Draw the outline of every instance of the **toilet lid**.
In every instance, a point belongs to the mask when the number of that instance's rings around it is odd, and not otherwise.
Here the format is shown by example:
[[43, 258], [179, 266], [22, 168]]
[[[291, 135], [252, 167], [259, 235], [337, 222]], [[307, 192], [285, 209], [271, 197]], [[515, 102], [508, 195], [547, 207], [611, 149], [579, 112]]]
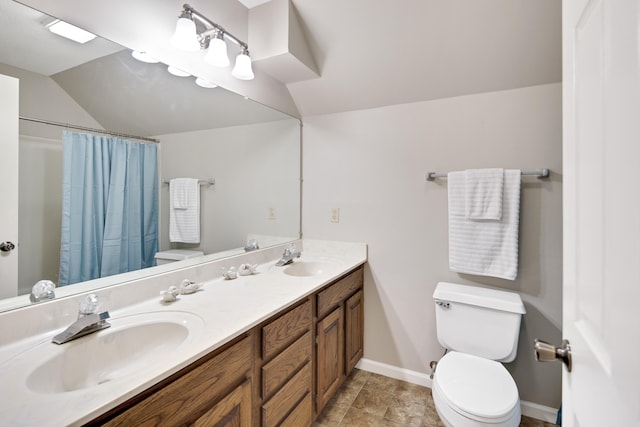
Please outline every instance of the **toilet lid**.
[[436, 382], [440, 392], [453, 408], [471, 418], [497, 419], [509, 416], [519, 403], [519, 399], [517, 387], [512, 377], [501, 363], [471, 355], [457, 352], [448, 352], [437, 364], [434, 382]]

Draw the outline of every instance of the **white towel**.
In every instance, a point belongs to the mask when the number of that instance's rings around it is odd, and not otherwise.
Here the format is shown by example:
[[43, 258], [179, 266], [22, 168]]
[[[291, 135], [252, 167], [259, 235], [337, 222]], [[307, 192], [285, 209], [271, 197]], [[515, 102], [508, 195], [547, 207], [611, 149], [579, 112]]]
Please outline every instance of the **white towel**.
[[200, 196], [198, 180], [190, 178], [178, 178], [170, 180], [170, 211], [169, 238], [170, 242], [196, 243], [200, 243]]
[[518, 240], [521, 170], [505, 170], [503, 188], [502, 219], [498, 221], [477, 221], [466, 219], [465, 210], [465, 172], [453, 172], [448, 174], [449, 206], [449, 266], [452, 271], [487, 276], [492, 276], [512, 280], [516, 279], [518, 267]]
[[466, 205], [465, 212], [467, 218], [477, 220], [500, 220], [502, 216], [503, 183], [504, 169], [498, 168], [494, 169], [471, 169], [465, 171], [465, 187]]

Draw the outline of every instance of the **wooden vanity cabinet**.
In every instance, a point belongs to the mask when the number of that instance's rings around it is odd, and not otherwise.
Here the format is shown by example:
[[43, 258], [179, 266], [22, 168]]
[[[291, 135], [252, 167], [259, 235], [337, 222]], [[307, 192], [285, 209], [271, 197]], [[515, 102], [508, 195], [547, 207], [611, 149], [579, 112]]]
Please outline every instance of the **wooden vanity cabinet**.
[[312, 405], [312, 352], [313, 348], [312, 331], [313, 316], [311, 298], [308, 298], [297, 306], [269, 320], [260, 328], [262, 342], [260, 358], [261, 401], [260, 414], [262, 426], [267, 427], [286, 425], [297, 426], [309, 426], [313, 420]]
[[330, 399], [335, 393], [342, 383], [345, 377], [344, 366], [344, 310], [341, 306], [317, 322], [316, 373], [316, 412], [319, 414]]
[[346, 375], [350, 374], [357, 363], [363, 357], [364, 331], [364, 294], [362, 289], [345, 301], [345, 371]]
[[364, 314], [363, 297], [363, 268], [361, 267], [317, 293], [316, 300], [317, 304], [316, 343], [316, 402], [315, 415], [319, 414], [361, 358], [363, 353]]
[[250, 427], [254, 425], [253, 416], [253, 391], [251, 374], [253, 366], [255, 348], [254, 341], [254, 334], [250, 332], [220, 349], [213, 352], [171, 377], [93, 421], [88, 425], [121, 426], [167, 426], [190, 425], [211, 427], [216, 426], [229, 426]]
[[190, 425], [206, 427], [223, 427], [234, 426], [293, 427], [310, 426], [363, 355], [363, 267], [359, 267], [292, 306], [276, 314], [244, 334], [161, 382], [92, 421], [87, 425], [126, 426], [175, 426]]

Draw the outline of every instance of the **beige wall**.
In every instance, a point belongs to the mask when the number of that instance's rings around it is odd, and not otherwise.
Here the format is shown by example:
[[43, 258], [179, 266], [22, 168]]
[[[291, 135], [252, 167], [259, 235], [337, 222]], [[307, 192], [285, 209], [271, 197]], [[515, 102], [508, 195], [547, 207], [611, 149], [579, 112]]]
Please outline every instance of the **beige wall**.
[[[274, 122], [158, 136], [161, 141], [160, 150], [162, 181], [180, 177], [188, 177], [202, 179], [215, 178], [215, 186], [201, 186], [201, 241], [199, 245], [170, 243], [168, 237], [169, 212], [168, 185], [162, 185], [160, 189], [160, 249], [165, 250], [171, 247], [178, 247], [201, 250], [208, 254], [234, 248], [242, 248], [246, 244], [248, 235], [257, 234], [268, 236], [287, 236], [289, 240], [299, 238], [300, 201], [299, 196], [300, 128], [298, 119], [289, 119]], [[269, 219], [267, 213], [270, 207], [275, 208], [275, 218]], [[265, 238], [257, 239], [261, 247], [267, 247]]]
[[[518, 359], [508, 366], [517, 382], [522, 400], [557, 408], [561, 401], [561, 372], [559, 364], [540, 364], [533, 361], [532, 340], [536, 337], [554, 342], [561, 341], [562, 253], [561, 87], [559, 83], [512, 90], [304, 118], [303, 141], [303, 237], [366, 242], [369, 246], [369, 261], [365, 279], [365, 358], [397, 368], [427, 375], [429, 361], [439, 359], [443, 351], [436, 338], [432, 294], [438, 281], [486, 285], [517, 291], [523, 296], [527, 310], [521, 331]], [[521, 202], [519, 277], [514, 281], [455, 273], [448, 270], [447, 181], [427, 182], [424, 177], [428, 171], [443, 172], [482, 167], [497, 167], [527, 169], [551, 168], [551, 179], [524, 178]], [[340, 223], [330, 223], [330, 208], [340, 208]]]

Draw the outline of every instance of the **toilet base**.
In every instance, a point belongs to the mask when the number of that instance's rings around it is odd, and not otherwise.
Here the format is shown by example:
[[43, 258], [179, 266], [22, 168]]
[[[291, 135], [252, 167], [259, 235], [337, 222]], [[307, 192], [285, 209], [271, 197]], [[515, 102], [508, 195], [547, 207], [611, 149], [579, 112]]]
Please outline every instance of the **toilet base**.
[[487, 420], [484, 422], [470, 418], [458, 412], [451, 407], [449, 405], [440, 394], [437, 384], [434, 381], [432, 392], [432, 394], [436, 410], [443, 424], [447, 427], [479, 427], [483, 426], [498, 427], [517, 427], [520, 425], [521, 415], [520, 405], [517, 406], [509, 418], [498, 422]]

